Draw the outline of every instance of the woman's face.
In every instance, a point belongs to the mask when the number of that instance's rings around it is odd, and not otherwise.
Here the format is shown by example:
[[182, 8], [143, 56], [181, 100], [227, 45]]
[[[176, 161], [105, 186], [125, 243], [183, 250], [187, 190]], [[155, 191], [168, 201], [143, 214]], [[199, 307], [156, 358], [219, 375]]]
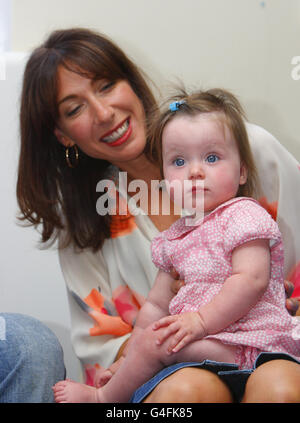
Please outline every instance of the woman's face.
[[145, 120], [145, 115], [142, 103], [126, 80], [120, 80], [113, 82], [106, 79], [95, 80], [89, 79], [60, 66], [58, 70], [58, 99], [59, 117], [55, 131], [56, 136], [60, 142], [66, 146], [71, 146], [75, 144], [86, 154], [91, 157], [106, 160], [120, 167], [126, 162], [137, 158], [144, 150], [146, 141]]

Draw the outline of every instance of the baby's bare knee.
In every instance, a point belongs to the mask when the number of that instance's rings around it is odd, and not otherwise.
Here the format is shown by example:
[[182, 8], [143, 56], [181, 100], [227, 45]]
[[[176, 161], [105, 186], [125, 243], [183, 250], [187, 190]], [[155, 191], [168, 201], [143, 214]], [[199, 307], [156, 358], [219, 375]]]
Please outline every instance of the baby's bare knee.
[[165, 342], [162, 344], [159, 343], [159, 331], [153, 330], [153, 326], [150, 325], [140, 332], [139, 336], [136, 339], [135, 346], [135, 350], [142, 354], [143, 354], [149, 358], [154, 358], [161, 362], [163, 366], [164, 365], [168, 365], [175, 361], [170, 358], [170, 354], [168, 354], [168, 342]]
[[135, 344], [134, 345], [134, 349], [140, 353], [140, 354], [144, 354], [149, 357], [150, 356], [157, 356], [161, 348], [158, 348], [158, 344], [157, 343], [158, 337], [156, 331], [153, 330], [152, 325], [149, 325], [149, 326], [142, 330], [136, 338]]

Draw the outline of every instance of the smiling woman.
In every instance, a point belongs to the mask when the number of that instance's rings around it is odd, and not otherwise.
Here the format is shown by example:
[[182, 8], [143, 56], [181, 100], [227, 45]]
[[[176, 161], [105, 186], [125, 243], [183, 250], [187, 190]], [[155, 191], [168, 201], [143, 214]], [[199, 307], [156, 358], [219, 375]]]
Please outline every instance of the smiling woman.
[[[84, 29], [71, 30], [54, 32], [44, 44], [33, 52], [25, 70], [23, 88], [21, 110], [21, 149], [17, 190], [18, 201], [24, 218], [37, 225], [44, 221], [42, 236], [44, 242], [54, 239], [59, 231], [65, 226], [69, 235], [66, 239], [66, 244], [72, 240], [79, 248], [90, 247], [97, 250], [110, 235], [109, 225], [110, 219], [108, 215], [104, 217], [93, 212], [97, 201], [96, 184], [105, 177], [111, 162], [137, 156], [135, 144], [131, 146], [132, 134], [139, 134], [139, 154], [144, 150], [148, 155], [148, 149], [145, 145], [145, 123], [144, 114], [149, 112], [155, 104], [155, 99], [141, 72], [120, 49], [105, 37]], [[75, 145], [75, 139], [79, 152], [79, 165], [72, 170], [65, 164], [66, 148]], [[123, 124], [128, 124], [128, 130], [120, 137], [119, 131]], [[61, 209], [65, 211], [66, 219], [62, 224]], [[108, 142], [111, 138], [118, 137], [113, 145]], [[44, 179], [44, 169], [47, 169], [48, 177]]]
[[66, 147], [73, 146], [75, 142], [82, 152], [91, 157], [104, 160], [116, 165], [121, 162], [127, 161], [136, 156], [139, 148], [140, 153], [144, 152], [146, 139], [145, 130], [145, 120], [144, 109], [141, 101], [126, 80], [117, 80], [109, 83], [107, 79], [96, 80], [84, 77], [59, 66], [58, 73], [58, 96], [59, 116], [54, 132], [58, 140]]

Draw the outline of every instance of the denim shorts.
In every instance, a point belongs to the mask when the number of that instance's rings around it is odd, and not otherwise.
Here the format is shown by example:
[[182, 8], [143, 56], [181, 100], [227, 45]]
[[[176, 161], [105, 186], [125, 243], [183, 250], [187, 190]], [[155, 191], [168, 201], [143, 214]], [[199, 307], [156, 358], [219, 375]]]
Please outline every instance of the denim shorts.
[[257, 367], [269, 361], [282, 359], [295, 362], [300, 364], [300, 362], [298, 361], [288, 354], [282, 353], [263, 352], [258, 355], [253, 367], [254, 368], [239, 370], [237, 365], [228, 363], [217, 362], [209, 360], [205, 360], [201, 362], [184, 362], [175, 364], [163, 369], [151, 379], [136, 390], [131, 399], [130, 403], [139, 403], [164, 379], [180, 369], [187, 367], [196, 367], [210, 371], [218, 375], [223, 382], [227, 385], [231, 392], [234, 402], [240, 402], [244, 394], [246, 384], [249, 377]]

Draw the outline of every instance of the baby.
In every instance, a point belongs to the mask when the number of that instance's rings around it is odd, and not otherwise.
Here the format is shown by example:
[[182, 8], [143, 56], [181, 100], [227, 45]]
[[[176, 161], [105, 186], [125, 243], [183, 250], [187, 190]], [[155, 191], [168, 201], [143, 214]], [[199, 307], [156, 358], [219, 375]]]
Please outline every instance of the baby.
[[[131, 337], [121, 361], [114, 364], [117, 370], [112, 377], [110, 371], [106, 373], [106, 384], [99, 389], [71, 381], [58, 382], [54, 387], [55, 401], [60, 402], [128, 402], [136, 389], [163, 368], [177, 362], [211, 360], [238, 364], [240, 369], [251, 368], [258, 354], [263, 351], [284, 352], [299, 360], [300, 339], [295, 334], [300, 332], [300, 321], [289, 315], [285, 307], [285, 295], [283, 279], [283, 245], [277, 224], [267, 212], [252, 198], [257, 181], [255, 168], [248, 140], [241, 106], [233, 95], [223, 90], [215, 89], [190, 95], [182, 94], [155, 120], [151, 139], [163, 172], [170, 198], [189, 211], [191, 215], [180, 218], [167, 230], [159, 234], [152, 242], [152, 258], [159, 271], [153, 287], [139, 314]], [[185, 284], [174, 298], [170, 288], [172, 267], [176, 269]]]

